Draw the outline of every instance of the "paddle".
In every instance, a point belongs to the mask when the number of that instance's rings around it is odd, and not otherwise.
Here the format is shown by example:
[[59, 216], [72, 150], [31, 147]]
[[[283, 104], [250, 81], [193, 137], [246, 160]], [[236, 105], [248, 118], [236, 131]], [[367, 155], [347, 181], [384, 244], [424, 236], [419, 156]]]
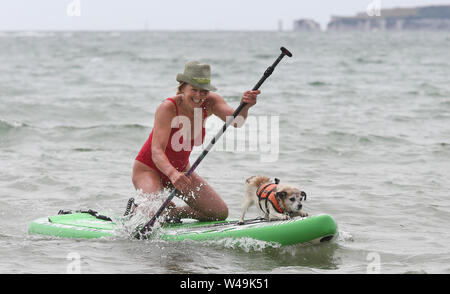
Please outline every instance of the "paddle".
[[[187, 172], [186, 175], [188, 178], [191, 174], [206, 156], [218, 140], [228, 127], [234, 120], [240, 112], [248, 103], [242, 102], [234, 112], [232, 116], [226, 122], [221, 129], [211, 141], [207, 147], [200, 155], [194, 163]], [[137, 239], [145, 238], [147, 234], [151, 232], [153, 226], [156, 221], [167, 207], [177, 192], [177, 189], [174, 189], [156, 213], [150, 220], [135, 236]], [[256, 91], [273, 72], [275, 68], [284, 56], [292, 57], [292, 55], [286, 48], [282, 47], [280, 49], [282, 52], [276, 60], [271, 66], [267, 68], [262, 77], [258, 82], [251, 90]]]

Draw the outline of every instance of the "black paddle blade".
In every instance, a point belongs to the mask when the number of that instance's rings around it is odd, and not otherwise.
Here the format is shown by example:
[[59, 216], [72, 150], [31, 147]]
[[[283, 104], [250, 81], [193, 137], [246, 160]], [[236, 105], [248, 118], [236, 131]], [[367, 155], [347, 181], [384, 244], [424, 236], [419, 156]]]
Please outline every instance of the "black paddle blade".
[[284, 47], [281, 47], [280, 49], [283, 53], [289, 57], [292, 57], [292, 53]]

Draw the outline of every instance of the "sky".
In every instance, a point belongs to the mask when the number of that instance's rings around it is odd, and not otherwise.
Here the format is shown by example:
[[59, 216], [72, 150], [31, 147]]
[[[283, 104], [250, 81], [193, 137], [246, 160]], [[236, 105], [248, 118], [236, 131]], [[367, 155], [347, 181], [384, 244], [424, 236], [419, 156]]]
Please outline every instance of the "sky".
[[320, 23], [324, 30], [332, 15], [349, 16], [366, 11], [368, 6], [377, 2], [381, 8], [408, 7], [442, 4], [450, 4], [450, 0], [306, 0], [0, 0], [0, 31], [81, 30], [231, 30], [278, 30], [281, 22], [282, 30], [291, 30], [294, 20], [304, 18], [312, 19]]

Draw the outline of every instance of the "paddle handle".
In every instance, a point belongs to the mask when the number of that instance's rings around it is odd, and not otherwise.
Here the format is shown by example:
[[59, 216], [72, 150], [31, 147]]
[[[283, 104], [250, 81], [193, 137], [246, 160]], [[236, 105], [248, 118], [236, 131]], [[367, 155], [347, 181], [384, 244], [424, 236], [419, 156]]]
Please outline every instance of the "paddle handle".
[[[211, 141], [192, 165], [188, 171], [187, 171], [186, 175], [188, 178], [206, 156], [218, 140], [242, 110], [248, 103], [242, 102], [234, 112], [232, 116], [228, 118], [228, 119], [221, 129]], [[145, 226], [137, 233], [135, 237], [139, 239], [143, 237], [150, 232], [154, 224], [175, 196], [178, 190], [174, 189], [169, 196], [155, 214]], [[261, 78], [256, 85], [251, 89], [254, 91], [258, 90], [265, 81], [273, 72], [275, 68], [284, 56], [292, 57], [292, 54], [286, 48], [282, 47], [280, 49], [282, 52], [272, 65], [268, 67]]]
[[292, 53], [285, 48], [283, 47], [279, 48], [282, 52], [280, 55], [271, 66], [268, 67], [261, 78], [258, 82], [253, 88], [252, 90], [254, 91], [259, 89], [260, 87], [264, 82], [273, 72], [275, 68], [278, 64], [283, 58], [285, 56], [292, 57]]

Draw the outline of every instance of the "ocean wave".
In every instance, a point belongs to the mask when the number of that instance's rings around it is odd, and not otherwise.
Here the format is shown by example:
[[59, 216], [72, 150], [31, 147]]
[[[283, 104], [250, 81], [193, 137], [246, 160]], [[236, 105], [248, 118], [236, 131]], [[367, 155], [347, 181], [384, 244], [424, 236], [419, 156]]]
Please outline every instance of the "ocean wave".
[[257, 54], [253, 56], [257, 59], [259, 59], [266, 60], [274, 57], [273, 56], [272, 54]]
[[370, 59], [363, 57], [359, 57], [355, 59], [356, 62], [362, 64], [380, 64], [384, 63], [384, 61], [380, 59]]
[[129, 129], [136, 130], [146, 130], [150, 128], [150, 126], [138, 124], [99, 124], [101, 125], [83, 126], [69, 126], [65, 125], [52, 127], [53, 129], [66, 130], [88, 130], [103, 129], [107, 128], [108, 129], [113, 129], [118, 130], [116, 129], [131, 130]]
[[12, 129], [13, 127], [12, 125], [2, 120], [0, 120], [0, 131]]
[[351, 144], [358, 143], [366, 145], [366, 144], [370, 144], [374, 143], [373, 138], [371, 138], [371, 135], [362, 135], [348, 132], [340, 131], [332, 131], [327, 134], [327, 137], [331, 139], [336, 142], [342, 142]]
[[[140, 124], [102, 124], [86, 126], [64, 125], [51, 126], [21, 123], [19, 122], [11, 122], [0, 120], [0, 135], [10, 133], [19, 135], [23, 131], [27, 132], [31, 135], [42, 138], [46, 141], [61, 140], [61, 138], [68, 139], [77, 137], [78, 138], [91, 138], [106, 137], [115, 138], [119, 134], [122, 138], [129, 135], [146, 133], [147, 136], [153, 126], [149, 126]], [[78, 152], [84, 152], [101, 151], [100, 149], [96, 148], [75, 147], [71, 150]]]
[[434, 156], [443, 156], [444, 158], [448, 158], [448, 156], [450, 153], [450, 143], [442, 142], [438, 143], [436, 143], [431, 145], [431, 151]]
[[326, 147], [316, 147], [307, 149], [306, 154], [321, 155], [326, 155], [330, 154], [334, 156], [336, 156], [340, 154], [340, 151], [334, 148], [328, 146]]
[[364, 145], [382, 143], [387, 143], [412, 144], [409, 140], [395, 136], [384, 135], [372, 134], [356, 134], [347, 132], [339, 131], [332, 131], [327, 135], [337, 141], [342, 142], [355, 143], [359, 143]]
[[318, 87], [330, 85], [330, 84], [325, 82], [319, 81], [314, 81], [309, 83], [308, 84], [308, 85], [316, 87]]
[[160, 62], [166, 62], [168, 58], [153, 56], [147, 56], [141, 55], [136, 52], [125, 50], [110, 50], [112, 51], [97, 52], [97, 54], [101, 54], [101, 59], [115, 58], [115, 57], [127, 59], [127, 60], [141, 64], [154, 64]]
[[0, 119], [0, 131], [7, 131], [11, 129], [19, 128], [23, 127], [27, 127], [28, 125], [24, 123], [20, 122], [15, 122], [17, 121], [11, 122], [10, 122]]
[[105, 151], [105, 149], [99, 148], [86, 148], [81, 147], [77, 148], [73, 148], [72, 151], [79, 152], [92, 152], [101, 151]]
[[443, 101], [439, 103], [440, 106], [445, 107], [450, 107], [450, 100], [445, 100], [447, 101]]

